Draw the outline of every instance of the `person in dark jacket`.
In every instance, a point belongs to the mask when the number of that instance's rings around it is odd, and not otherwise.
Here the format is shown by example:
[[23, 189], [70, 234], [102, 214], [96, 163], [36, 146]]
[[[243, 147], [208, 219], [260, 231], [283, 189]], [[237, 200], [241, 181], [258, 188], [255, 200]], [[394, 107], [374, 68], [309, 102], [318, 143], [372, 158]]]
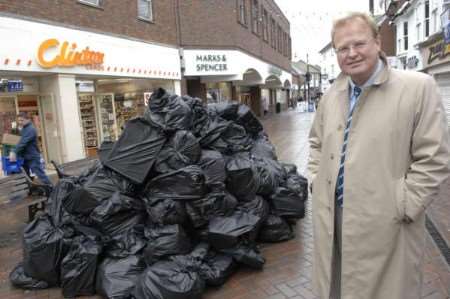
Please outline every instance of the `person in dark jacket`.
[[52, 185], [43, 168], [40, 162], [41, 155], [38, 147], [37, 138], [37, 132], [30, 119], [26, 112], [20, 112], [18, 116], [18, 123], [22, 128], [21, 133], [21, 137], [19, 142], [16, 146], [14, 151], [11, 152], [10, 157], [10, 161], [14, 162], [17, 156], [23, 157], [24, 161], [23, 167], [28, 176], [30, 176], [30, 170], [36, 175], [42, 183], [48, 185]]

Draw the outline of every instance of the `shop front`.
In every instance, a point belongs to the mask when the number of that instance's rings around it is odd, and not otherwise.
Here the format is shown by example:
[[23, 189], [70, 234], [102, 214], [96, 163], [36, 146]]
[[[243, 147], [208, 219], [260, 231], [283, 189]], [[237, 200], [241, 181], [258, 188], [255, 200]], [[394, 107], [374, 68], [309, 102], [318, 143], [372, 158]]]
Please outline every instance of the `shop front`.
[[12, 18], [0, 17], [0, 32], [8, 36], [8, 43], [4, 43], [0, 49], [0, 134], [8, 133], [15, 129], [15, 119], [18, 112], [28, 111], [38, 131], [40, 144], [44, 158], [47, 162], [54, 160], [60, 163], [79, 159], [96, 154], [97, 147], [104, 141], [115, 141], [121, 133], [121, 129], [127, 120], [143, 113], [148, 99], [155, 88], [162, 87], [172, 92], [180, 93], [180, 61], [177, 48], [153, 44], [84, 31]]
[[286, 92], [282, 82], [289, 81], [289, 87], [293, 79], [291, 74], [275, 66], [262, 61], [245, 53], [235, 50], [200, 50], [186, 49], [182, 52], [184, 67], [184, 79], [186, 80], [187, 92], [188, 94], [204, 99], [208, 102], [217, 102], [230, 100], [235, 101], [248, 105], [256, 115], [261, 116], [264, 110], [264, 101], [269, 101], [270, 110], [275, 109], [277, 103], [284, 104], [283, 107], [287, 107]]
[[437, 83], [447, 115], [447, 119], [450, 127], [450, 40], [446, 42], [442, 33], [439, 33], [434, 35], [427, 41], [419, 45], [424, 63], [424, 71], [433, 76]]

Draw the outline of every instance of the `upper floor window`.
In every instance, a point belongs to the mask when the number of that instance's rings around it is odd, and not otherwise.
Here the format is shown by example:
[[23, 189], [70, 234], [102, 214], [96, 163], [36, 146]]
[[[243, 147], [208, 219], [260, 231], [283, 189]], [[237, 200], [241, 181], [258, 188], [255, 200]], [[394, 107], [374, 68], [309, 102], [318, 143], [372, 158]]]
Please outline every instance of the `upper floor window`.
[[439, 22], [440, 18], [438, 16], [438, 11], [437, 7], [435, 8], [434, 8], [432, 12], [433, 28], [433, 33], [438, 31]]
[[282, 40], [283, 39], [281, 26], [279, 24], [278, 26], [277, 33], [278, 41], [277, 39], [278, 45], [278, 52], [281, 53], [282, 53], [282, 49], [283, 45]]
[[425, 33], [425, 37], [428, 37], [430, 33], [429, 27], [430, 23], [430, 2], [428, 0], [426, 1], [425, 2], [425, 18], [424, 25]]
[[290, 37], [288, 39], [288, 58], [291, 59], [292, 57], [292, 41]]
[[152, 0], [138, 0], [138, 17], [145, 20], [152, 21], [153, 21], [153, 11]]
[[404, 22], [403, 25], [403, 34], [404, 46], [404, 50], [408, 50], [408, 22]]
[[245, 0], [238, 0], [237, 4], [238, 6], [238, 21], [242, 24], [246, 25], [247, 23], [247, 17], [246, 19], [247, 14], [245, 2]]
[[263, 9], [262, 12], [263, 12], [262, 17], [262, 23], [263, 37], [264, 41], [268, 41], [269, 34], [268, 29], [268, 14], [267, 10]]
[[78, 0], [78, 2], [85, 4], [87, 4], [93, 6], [99, 6], [97, 7], [101, 6], [102, 2], [102, 0]]
[[258, 1], [256, 0], [252, 0], [252, 31], [257, 34], [259, 34], [258, 27], [259, 12]]
[[276, 24], [274, 19], [272, 17], [271, 19], [271, 44], [274, 49], [276, 49], [277, 45], [277, 41], [276, 28]]

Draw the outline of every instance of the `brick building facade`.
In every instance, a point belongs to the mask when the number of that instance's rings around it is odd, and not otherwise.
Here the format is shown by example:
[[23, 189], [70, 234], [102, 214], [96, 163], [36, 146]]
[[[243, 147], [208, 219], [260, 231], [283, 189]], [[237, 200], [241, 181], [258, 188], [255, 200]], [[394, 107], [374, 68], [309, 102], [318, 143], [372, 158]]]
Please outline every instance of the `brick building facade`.
[[30, 0], [26, 1], [0, 0], [0, 31], [4, 34], [0, 54], [0, 135], [11, 130], [17, 113], [21, 111], [29, 111], [39, 132], [41, 148], [45, 159], [65, 162], [96, 154], [96, 149], [102, 141], [117, 139], [124, 123], [130, 118], [143, 112], [147, 99], [154, 88], [161, 86], [176, 94], [187, 93], [212, 102], [230, 99], [246, 103], [259, 115], [262, 110], [262, 102], [270, 103], [271, 108], [287, 106], [292, 79], [290, 68], [291, 45], [289, 23], [273, 0], [219, 0], [215, 1], [187, 0]]

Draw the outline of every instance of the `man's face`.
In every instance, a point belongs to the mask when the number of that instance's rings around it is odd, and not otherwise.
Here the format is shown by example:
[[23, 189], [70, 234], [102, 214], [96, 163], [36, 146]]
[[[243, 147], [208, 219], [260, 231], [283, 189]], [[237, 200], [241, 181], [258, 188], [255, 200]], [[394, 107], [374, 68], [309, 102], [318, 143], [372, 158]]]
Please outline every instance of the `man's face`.
[[28, 120], [22, 117], [18, 117], [18, 119], [17, 119], [19, 127], [23, 127], [24, 125], [28, 123]]
[[343, 73], [350, 76], [357, 85], [362, 85], [369, 79], [375, 68], [378, 61], [381, 44], [379, 38], [374, 38], [373, 34], [368, 24], [366, 24], [363, 20], [356, 18], [357, 19], [350, 20], [344, 24], [336, 28], [334, 36], [334, 44], [337, 56], [338, 63]]

